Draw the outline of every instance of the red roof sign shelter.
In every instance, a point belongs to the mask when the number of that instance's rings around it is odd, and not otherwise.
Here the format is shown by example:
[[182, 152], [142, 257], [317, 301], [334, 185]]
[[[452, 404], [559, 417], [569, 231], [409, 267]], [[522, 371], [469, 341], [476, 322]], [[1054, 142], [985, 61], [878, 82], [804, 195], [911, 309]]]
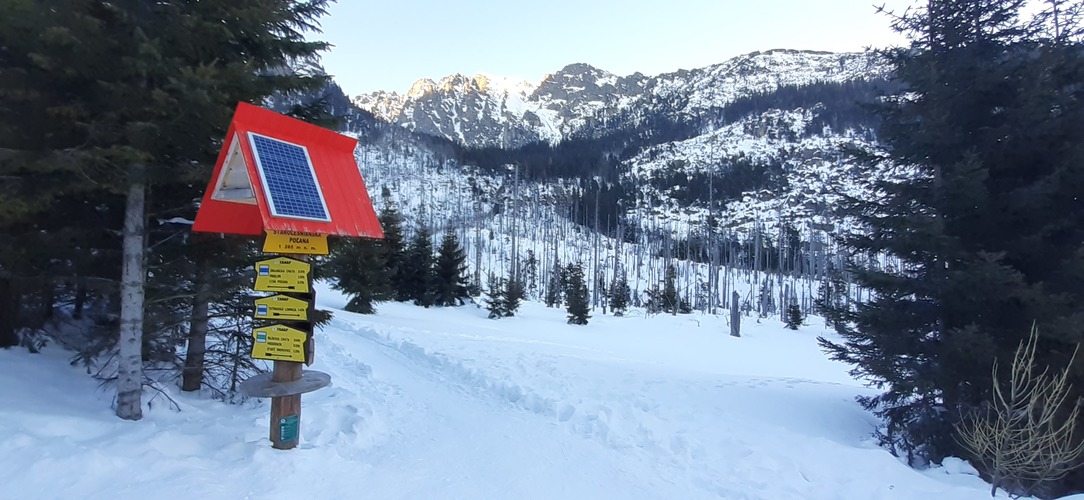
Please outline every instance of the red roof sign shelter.
[[239, 103], [194, 222], [193, 231], [262, 236], [268, 231], [376, 238], [382, 238], [383, 234], [354, 157], [357, 140], [253, 105]]

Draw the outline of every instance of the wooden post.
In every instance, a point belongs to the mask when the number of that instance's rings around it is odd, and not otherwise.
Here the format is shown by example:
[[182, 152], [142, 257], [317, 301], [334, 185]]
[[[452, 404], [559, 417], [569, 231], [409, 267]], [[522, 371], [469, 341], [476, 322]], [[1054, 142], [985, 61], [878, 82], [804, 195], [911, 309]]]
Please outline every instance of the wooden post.
[[[312, 270], [308, 255], [280, 251], [284, 247], [311, 251], [323, 248], [326, 255], [326, 239], [313, 243], [317, 235], [294, 239], [305, 241], [276, 240], [272, 242], [265, 240], [264, 253], [279, 253], [278, 257], [255, 262], [254, 269], [257, 273], [253, 290], [278, 294], [254, 300], [253, 319], [270, 322], [253, 328], [253, 358], [273, 361], [272, 371], [259, 374], [242, 381], [239, 387], [242, 393], [250, 397], [271, 398], [269, 435], [273, 448], [286, 450], [295, 448], [300, 442], [301, 395], [329, 385], [331, 380], [328, 374], [312, 370], [303, 370], [303, 364], [311, 364], [314, 356], [312, 340], [315, 293], [312, 286]], [[298, 244], [311, 245], [298, 248]]]
[[[272, 397], [270, 420], [270, 438], [273, 448], [283, 450], [294, 449], [300, 442], [301, 394], [292, 394]], [[300, 362], [273, 360], [272, 382], [279, 383], [297, 382], [302, 379], [303, 363]], [[290, 254], [285, 256], [306, 262], [310, 262], [309, 255]], [[311, 272], [310, 274], [310, 303], [315, 303], [315, 291], [311, 289]], [[310, 339], [312, 334], [311, 320], [309, 325]], [[310, 306], [310, 319], [314, 311]]]
[[[270, 421], [270, 438], [275, 449], [292, 449], [298, 445], [300, 434], [301, 394], [293, 394], [284, 396], [272, 397]], [[286, 361], [273, 361], [272, 382], [289, 382], [300, 381], [302, 374], [302, 363]]]

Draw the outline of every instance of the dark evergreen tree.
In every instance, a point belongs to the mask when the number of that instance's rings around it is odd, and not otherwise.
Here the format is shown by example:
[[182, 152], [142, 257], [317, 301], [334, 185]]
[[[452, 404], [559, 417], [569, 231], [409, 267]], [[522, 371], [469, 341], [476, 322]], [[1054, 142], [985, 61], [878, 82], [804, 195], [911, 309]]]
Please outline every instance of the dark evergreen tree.
[[787, 308], [785, 316], [785, 327], [792, 330], [798, 330], [798, 327], [804, 323], [804, 316], [799, 305], [795, 303], [791, 303]]
[[848, 287], [841, 270], [831, 268], [819, 286], [817, 296], [814, 301], [815, 311], [824, 317], [827, 325], [834, 328], [842, 319], [839, 315], [849, 313]]
[[[194, 275], [192, 279], [193, 294], [189, 311], [189, 328], [184, 356], [181, 388], [185, 391], [207, 390], [216, 397], [228, 401], [235, 401], [240, 396], [237, 384], [242, 380], [258, 373], [263, 369], [254, 363], [245, 347], [249, 346], [252, 322], [250, 312], [255, 295], [251, 289], [251, 278], [247, 271], [261, 255], [256, 242], [242, 238], [225, 238], [218, 235], [192, 234], [190, 250], [193, 254]], [[80, 354], [87, 365], [96, 353], [93, 349]]]
[[677, 291], [676, 284], [677, 273], [674, 265], [668, 265], [665, 272], [663, 287], [660, 299], [663, 309], [674, 315], [678, 313], [681, 308], [681, 299]]
[[505, 316], [504, 312], [506, 309], [504, 302], [504, 280], [491, 273], [488, 274], [486, 293], [486, 305], [489, 319], [498, 319]]
[[[28, 278], [39, 285], [42, 308], [56, 306], [57, 292], [67, 285], [55, 277], [72, 277], [76, 309], [103, 309], [103, 328], [120, 334], [123, 341], [101, 344], [107, 349], [117, 348], [117, 414], [124, 418], [139, 419], [143, 360], [158, 361], [173, 356], [185, 304], [175, 298], [191, 293], [192, 256], [176, 250], [186, 238], [166, 236], [143, 223], [152, 212], [155, 220], [181, 215], [190, 220], [194, 208], [190, 201], [198, 195], [236, 102], [259, 102], [274, 93], [314, 88], [327, 80], [319, 75], [302, 76], [289, 69], [292, 63], [311, 59], [327, 44], [307, 41], [304, 32], [314, 30], [327, 1], [225, 2], [106, 2], [80, 0], [7, 3], [0, 25], [0, 151], [0, 169], [6, 181], [0, 225], [17, 246], [35, 241], [10, 236], [26, 232], [60, 236], [51, 244], [1, 250], [0, 280]], [[25, 252], [32, 249], [49, 265], [39, 268]], [[88, 267], [88, 263], [113, 258], [112, 268]], [[121, 287], [93, 286], [101, 280], [119, 281]], [[95, 237], [67, 240], [78, 232]], [[120, 289], [120, 311], [107, 305], [115, 303]], [[168, 210], [169, 200], [187, 200]], [[101, 308], [87, 305], [88, 300], [107, 304]], [[67, 214], [67, 222], [48, 215]], [[13, 297], [0, 297], [9, 306]]]
[[759, 317], [764, 318], [773, 315], [776, 311], [775, 293], [774, 292], [775, 283], [771, 276], [765, 275], [758, 292], [758, 307]]
[[537, 297], [538, 285], [538, 260], [533, 250], [529, 249], [527, 251], [527, 257], [524, 264], [524, 268], [522, 274], [526, 292], [532, 297]]
[[435, 261], [433, 253], [431, 236], [428, 228], [423, 225], [418, 228], [405, 253], [399, 272], [402, 277], [402, 291], [407, 300], [412, 300], [415, 304], [427, 307], [433, 305], [434, 265]]
[[503, 292], [503, 312], [504, 316], [514, 316], [520, 307], [526, 296], [526, 291], [523, 282], [517, 278], [505, 280]]
[[384, 236], [379, 245], [382, 251], [385, 264], [385, 269], [393, 299], [399, 301], [407, 301], [412, 299], [407, 294], [407, 289], [404, 283], [406, 276], [403, 271], [403, 262], [406, 254], [402, 226], [402, 216], [392, 203], [388, 202], [381, 209], [379, 216]]
[[609, 305], [615, 316], [622, 316], [626, 313], [631, 301], [631, 291], [626, 278], [622, 272], [615, 277], [609, 288]]
[[564, 281], [562, 278], [564, 271], [556, 261], [552, 270], [550, 271], [545, 294], [544, 301], [547, 307], [556, 307], [562, 303], [563, 297], [563, 291], [565, 287]]
[[586, 325], [590, 317], [590, 305], [587, 285], [584, 276], [584, 271], [581, 263], [578, 262], [574, 264], [569, 264], [565, 269], [566, 278], [564, 291], [566, 308], [569, 324]]
[[451, 306], [462, 305], [468, 296], [466, 268], [466, 254], [454, 233], [448, 230], [443, 237], [435, 265], [435, 273], [433, 286], [434, 304], [441, 306]]
[[[1084, 290], [1079, 284], [1084, 272], [1084, 205], [1079, 194], [1084, 181], [1084, 143], [1078, 139], [1084, 127], [1084, 61], [1079, 43], [1040, 38], [1019, 17], [1023, 0], [937, 1], [897, 18], [896, 27], [911, 36], [911, 46], [886, 53], [906, 94], [885, 100], [881, 136], [884, 152], [861, 154], [870, 175], [890, 169], [908, 174], [879, 183], [876, 199], [850, 202], [849, 213], [866, 226], [864, 233], [847, 238], [844, 243], [856, 257], [853, 272], [855, 283], [874, 292], [870, 301], [850, 307], [829, 306], [843, 342], [820, 341], [833, 358], [855, 365], [854, 374], [871, 380], [886, 392], [859, 401], [887, 421], [882, 442], [906, 453], [908, 458], [939, 458], [960, 451], [952, 429], [959, 417], [991, 399], [990, 367], [994, 359], [1008, 360], [1035, 320], [1043, 336], [1041, 365], [1063, 366], [1082, 337]], [[884, 268], [868, 257], [886, 254], [899, 259], [902, 265]], [[1081, 380], [1078, 374], [1072, 399], [1080, 395]]]
[[355, 238], [333, 240], [331, 254], [328, 260], [322, 266], [324, 275], [332, 279], [331, 288], [345, 292], [351, 297], [344, 310], [365, 314], [375, 314], [374, 301], [385, 300], [391, 296], [384, 252], [378, 240]]

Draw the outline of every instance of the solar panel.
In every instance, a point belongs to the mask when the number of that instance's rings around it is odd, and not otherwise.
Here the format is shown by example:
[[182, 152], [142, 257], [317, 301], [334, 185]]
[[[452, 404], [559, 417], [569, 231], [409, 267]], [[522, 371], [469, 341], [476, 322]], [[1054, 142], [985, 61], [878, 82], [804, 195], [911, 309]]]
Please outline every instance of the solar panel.
[[316, 179], [311, 160], [305, 147], [250, 132], [249, 135], [263, 186], [270, 205], [272, 216], [323, 221], [330, 221], [325, 200]]

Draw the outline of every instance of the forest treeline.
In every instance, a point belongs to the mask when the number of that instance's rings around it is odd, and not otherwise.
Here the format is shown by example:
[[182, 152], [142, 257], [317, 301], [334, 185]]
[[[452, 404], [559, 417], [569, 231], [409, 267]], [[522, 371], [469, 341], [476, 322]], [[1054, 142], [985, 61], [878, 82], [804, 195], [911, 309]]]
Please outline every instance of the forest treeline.
[[251, 241], [190, 234], [189, 226], [237, 102], [267, 104], [277, 96], [292, 115], [315, 122], [329, 118], [327, 104], [318, 100], [307, 106], [287, 104], [328, 86], [329, 78], [319, 69], [318, 56], [329, 45], [305, 39], [326, 12], [327, 0], [231, 1], [51, 0], [38, 2], [0, 1], [0, 206], [0, 225], [4, 232], [0, 250], [0, 347], [23, 343], [34, 349], [48, 338], [75, 349], [75, 358], [116, 388], [115, 413], [125, 419], [141, 419], [144, 387], [153, 388], [163, 380], [177, 380], [185, 390], [206, 389], [227, 398], [255, 367], [242, 353], [249, 331], [243, 319], [248, 306], [246, 269], [257, 254]]
[[[1084, 140], [1084, 47], [1081, 43], [1081, 1], [1046, 1], [1039, 16], [1028, 16], [1023, 0], [934, 1], [895, 17], [895, 27], [911, 40], [908, 46], [885, 51], [903, 93], [880, 100], [879, 149], [855, 157], [866, 173], [886, 169], [907, 173], [877, 182], [874, 197], [848, 200], [840, 210], [859, 225], [841, 241], [852, 256], [893, 255], [902, 259], [895, 267], [851, 261], [854, 283], [874, 291], [868, 300], [827, 310], [841, 340], [820, 339], [831, 357], [856, 366], [852, 373], [870, 380], [882, 393], [858, 399], [886, 422], [878, 434], [882, 443], [915, 463], [936, 462], [949, 455], [967, 457], [994, 485], [1014, 495], [1055, 496], [1084, 488], [1084, 476], [1079, 475], [1081, 433], [1058, 434], [1077, 425], [1072, 411], [1084, 395], [1084, 358], [1074, 355], [1084, 335], [1084, 211]], [[1024, 399], [1025, 388], [1007, 384], [1064, 370], [1069, 374], [1058, 399]], [[1011, 362], [1035, 331], [1034, 354], [1026, 367]]]

